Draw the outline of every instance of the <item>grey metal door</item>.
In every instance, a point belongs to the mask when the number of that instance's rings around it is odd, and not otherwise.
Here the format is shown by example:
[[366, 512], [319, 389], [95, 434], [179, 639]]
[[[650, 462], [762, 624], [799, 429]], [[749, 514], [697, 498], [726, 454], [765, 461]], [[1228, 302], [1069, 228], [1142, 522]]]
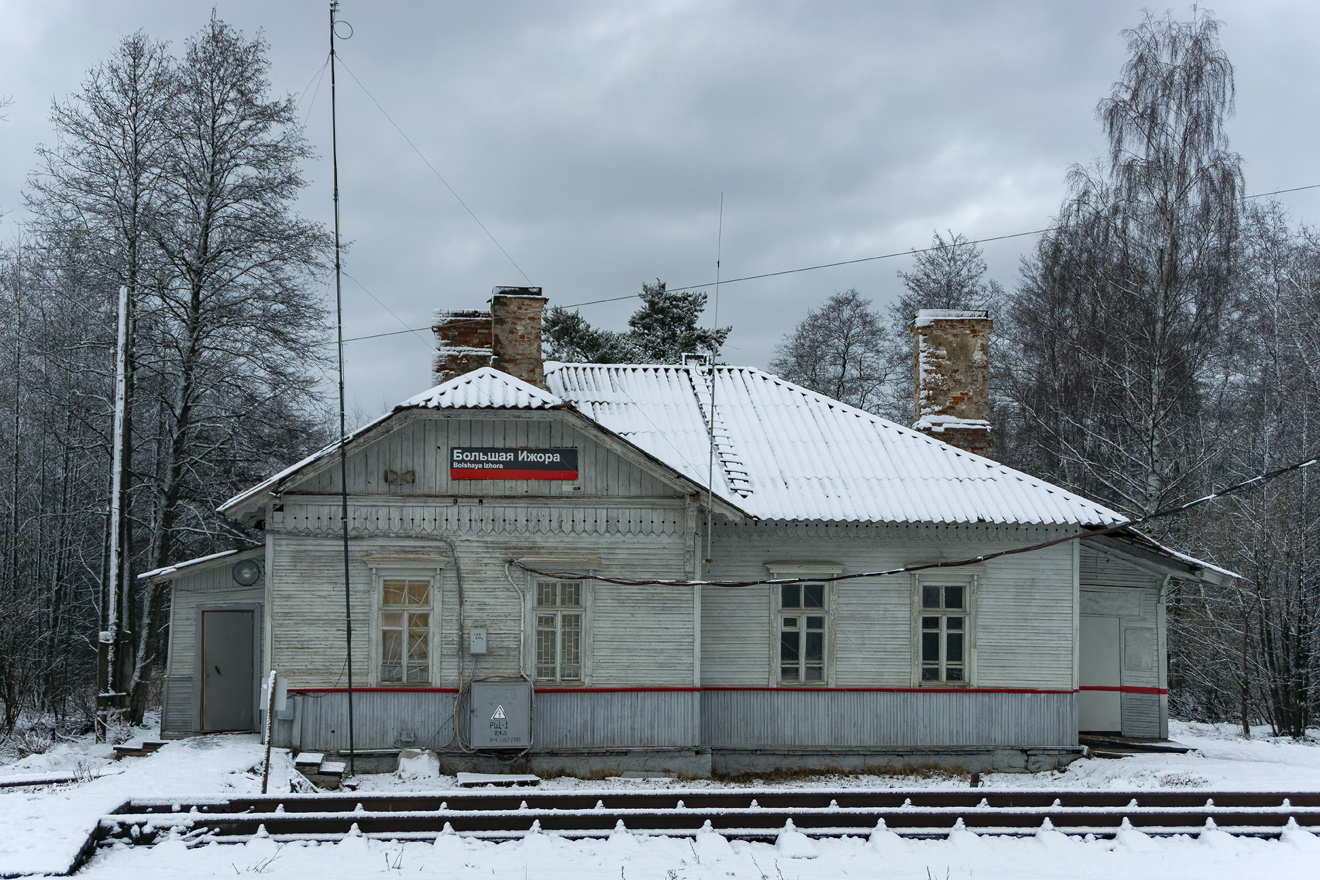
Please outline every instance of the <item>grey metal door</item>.
[[1116, 617], [1081, 615], [1080, 620], [1080, 658], [1079, 730], [1083, 732], [1121, 732], [1120, 652], [1121, 636], [1120, 619]]
[[253, 708], [255, 692], [254, 647], [254, 612], [250, 610], [236, 611], [204, 611], [202, 615], [202, 651], [203, 673], [202, 704], [202, 731], [254, 730]]

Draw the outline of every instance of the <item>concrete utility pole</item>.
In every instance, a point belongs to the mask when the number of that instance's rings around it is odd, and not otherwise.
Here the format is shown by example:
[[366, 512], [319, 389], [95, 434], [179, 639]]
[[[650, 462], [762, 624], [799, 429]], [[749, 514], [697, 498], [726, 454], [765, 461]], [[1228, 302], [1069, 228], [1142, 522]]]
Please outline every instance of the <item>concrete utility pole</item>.
[[98, 637], [98, 684], [96, 726], [97, 742], [106, 742], [112, 715], [124, 708], [126, 695], [123, 679], [123, 659], [116, 655], [121, 646], [122, 616], [130, 611], [121, 599], [127, 588], [125, 573], [126, 550], [123, 539], [126, 517], [124, 467], [127, 449], [127, 359], [130, 318], [130, 300], [127, 286], [121, 286], [119, 292], [113, 432], [112, 465], [109, 519], [109, 541], [103, 590], [103, 626]]

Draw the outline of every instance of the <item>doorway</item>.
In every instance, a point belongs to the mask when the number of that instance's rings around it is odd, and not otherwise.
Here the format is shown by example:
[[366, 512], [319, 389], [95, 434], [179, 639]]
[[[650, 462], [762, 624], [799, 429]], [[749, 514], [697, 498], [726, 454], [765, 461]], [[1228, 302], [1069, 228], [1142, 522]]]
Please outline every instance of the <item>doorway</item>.
[[1079, 732], [1120, 733], [1122, 728], [1120, 655], [1121, 651], [1121, 621], [1119, 617], [1082, 615], [1080, 619], [1079, 694]]
[[251, 610], [202, 611], [202, 658], [201, 729], [206, 732], [254, 730], [255, 676], [254, 649], [255, 613]]

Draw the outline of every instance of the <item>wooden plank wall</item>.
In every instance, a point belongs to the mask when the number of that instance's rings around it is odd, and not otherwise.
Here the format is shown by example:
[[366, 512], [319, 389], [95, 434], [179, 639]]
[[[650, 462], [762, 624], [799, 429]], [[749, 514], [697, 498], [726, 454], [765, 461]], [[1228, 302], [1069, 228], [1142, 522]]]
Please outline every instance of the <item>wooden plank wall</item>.
[[[460, 496], [674, 497], [680, 494], [670, 485], [627, 460], [581, 429], [571, 415], [555, 411], [526, 413], [502, 411], [469, 413], [460, 418], [444, 411], [418, 410], [396, 421], [390, 432], [348, 457], [349, 494], [397, 497]], [[579, 461], [579, 479], [575, 481], [451, 480], [449, 476], [449, 453], [451, 447], [484, 447], [577, 448]], [[294, 493], [338, 495], [340, 488], [338, 459], [325, 462], [314, 475], [287, 488]], [[386, 483], [385, 470], [399, 472], [414, 471], [415, 483]]]
[[[1162, 691], [1167, 689], [1167, 648], [1161, 592], [1164, 576], [1091, 546], [1083, 545], [1080, 553], [1079, 576], [1084, 611], [1091, 607], [1098, 613], [1113, 612], [1121, 621], [1120, 684], [1123, 688], [1138, 688]], [[1121, 727], [1124, 736], [1159, 738], [1167, 736], [1167, 693], [1139, 693], [1125, 690], [1121, 695]]]
[[[960, 572], [976, 572], [976, 686], [983, 687], [1072, 690], [1074, 629], [1076, 568], [1072, 548], [1067, 544], [1034, 553], [1001, 558]], [[767, 576], [766, 562], [818, 560], [839, 563], [846, 573], [880, 570], [914, 563], [960, 559], [1010, 547], [1029, 545], [1068, 533], [1044, 527], [1008, 527], [856, 524], [838, 525], [719, 525], [714, 546], [714, 578], [749, 579]], [[913, 577], [906, 575], [841, 581], [835, 586], [830, 687], [910, 687], [913, 683], [912, 607]], [[703, 589], [702, 681], [705, 686], [769, 686], [775, 682], [769, 647], [772, 643], [772, 587], [724, 588]]]
[[[200, 648], [197, 638], [198, 611], [202, 608], [264, 603], [265, 594], [264, 577], [251, 587], [243, 587], [233, 581], [232, 564], [242, 559], [253, 559], [264, 565], [264, 551], [259, 549], [229, 557], [221, 564], [192, 574], [184, 573], [171, 582], [171, 615], [165, 686], [162, 703], [162, 736], [185, 736], [196, 732], [199, 726], [198, 711], [199, 695], [195, 678]], [[260, 645], [260, 633], [255, 635]]]
[[[585, 568], [626, 577], [642, 572], [680, 580], [691, 576], [692, 541], [681, 533], [638, 535], [614, 531], [595, 534], [519, 534], [505, 530], [507, 505], [483, 505], [479, 532], [459, 531], [441, 539], [425, 536], [354, 536], [349, 550], [353, 615], [355, 683], [360, 687], [380, 684], [373, 663], [375, 602], [374, 566], [384, 575], [439, 569], [440, 589], [434, 600], [432, 687], [458, 687], [460, 677], [517, 677], [522, 600], [508, 576], [529, 595], [535, 577], [517, 568], [505, 570], [508, 559], [540, 556], [539, 564], [555, 570]], [[586, 684], [593, 686], [691, 686], [695, 680], [693, 589], [592, 585], [586, 590]], [[296, 687], [344, 687], [344, 610], [342, 544], [334, 538], [273, 534], [272, 656], [276, 667]], [[478, 627], [488, 631], [488, 654], [476, 657], [460, 651], [458, 611], [459, 571], [463, 580], [465, 632]], [[530, 622], [523, 638], [524, 671], [530, 672], [533, 646]], [[594, 557], [600, 562], [556, 561], [554, 557]], [[457, 568], [450, 554], [450, 543], [458, 558]]]

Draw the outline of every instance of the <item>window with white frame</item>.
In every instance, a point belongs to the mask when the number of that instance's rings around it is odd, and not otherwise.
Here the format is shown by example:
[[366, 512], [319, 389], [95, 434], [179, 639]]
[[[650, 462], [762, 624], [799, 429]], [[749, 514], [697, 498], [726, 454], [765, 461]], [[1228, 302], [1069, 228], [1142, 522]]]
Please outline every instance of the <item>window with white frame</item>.
[[779, 646], [778, 655], [779, 681], [786, 683], [824, 683], [826, 679], [828, 604], [827, 588], [825, 583], [808, 583], [781, 584], [778, 614]]
[[580, 683], [583, 678], [583, 583], [579, 581], [555, 580], [537, 580], [535, 587], [535, 677], [538, 681]]
[[432, 581], [428, 578], [383, 578], [381, 582], [381, 601], [379, 613], [380, 656], [379, 683], [422, 685], [429, 683], [431, 654], [430, 633], [432, 598]]
[[921, 582], [918, 587], [918, 646], [921, 682], [963, 684], [970, 682], [968, 671], [970, 620], [970, 584], [966, 582], [952, 584]]

